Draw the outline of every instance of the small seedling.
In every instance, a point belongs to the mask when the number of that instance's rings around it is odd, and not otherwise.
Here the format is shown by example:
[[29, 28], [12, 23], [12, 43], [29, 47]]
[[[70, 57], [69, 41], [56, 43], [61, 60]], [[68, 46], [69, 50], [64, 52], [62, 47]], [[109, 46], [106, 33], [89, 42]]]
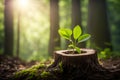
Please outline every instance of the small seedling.
[[[91, 36], [90, 34], [83, 34], [82, 36], [82, 30], [80, 26], [78, 25], [76, 26], [75, 26], [73, 30], [65, 28], [66, 29], [59, 29], [58, 32], [60, 36], [70, 41], [70, 45], [69, 43], [68, 47], [73, 49], [73, 53], [74, 51], [75, 50], [79, 53], [81, 53], [81, 51], [79, 47], [77, 47], [79, 43], [83, 42], [89, 39]], [[73, 35], [73, 40], [72, 38]]]

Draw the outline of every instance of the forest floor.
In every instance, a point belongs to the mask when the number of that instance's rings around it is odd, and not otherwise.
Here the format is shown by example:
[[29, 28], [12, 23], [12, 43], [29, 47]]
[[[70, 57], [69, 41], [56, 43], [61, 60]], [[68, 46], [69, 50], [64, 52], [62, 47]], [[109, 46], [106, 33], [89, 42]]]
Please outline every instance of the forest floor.
[[[29, 68], [34, 65], [39, 63], [41, 62], [33, 61], [29, 62], [29, 63], [22, 61], [22, 60], [15, 57], [11, 57], [0, 55], [0, 80], [6, 80], [10, 77], [14, 75], [16, 72]], [[100, 64], [104, 67], [108, 69], [120, 70], [120, 58], [114, 58], [116, 59], [112, 59], [100, 60]], [[48, 60], [45, 64], [46, 65], [50, 64]]]
[[11, 57], [2, 55], [0, 55], [0, 80], [5, 80], [12, 76], [13, 74], [17, 72], [28, 68], [36, 64], [38, 62], [36, 61], [26, 62], [21, 60], [21, 59], [15, 57]]

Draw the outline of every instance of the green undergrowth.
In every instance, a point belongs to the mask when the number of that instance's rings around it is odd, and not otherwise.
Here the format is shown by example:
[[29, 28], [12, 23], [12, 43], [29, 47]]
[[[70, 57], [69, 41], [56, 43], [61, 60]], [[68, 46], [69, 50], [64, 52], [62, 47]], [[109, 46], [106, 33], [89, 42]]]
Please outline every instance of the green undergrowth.
[[55, 69], [53, 72], [47, 71], [47, 66], [44, 64], [39, 64], [35, 65], [30, 68], [17, 72], [13, 75], [11, 80], [58, 80], [58, 78], [56, 74], [57, 73], [61, 72], [63, 70], [59, 70]]
[[98, 58], [101, 59], [108, 59], [112, 58], [113, 59], [120, 58], [120, 52], [114, 51], [110, 50], [112, 49], [106, 48], [104, 49], [99, 51], [98, 54]]

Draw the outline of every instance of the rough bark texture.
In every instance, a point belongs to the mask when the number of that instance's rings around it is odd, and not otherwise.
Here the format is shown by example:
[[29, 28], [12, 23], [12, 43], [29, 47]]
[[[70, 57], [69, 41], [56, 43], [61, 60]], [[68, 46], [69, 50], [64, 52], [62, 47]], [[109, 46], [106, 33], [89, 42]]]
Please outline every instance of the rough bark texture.
[[[67, 80], [114, 80], [116, 76], [117, 78], [120, 73], [120, 71], [118, 71], [110, 70], [106, 69], [99, 64], [97, 56], [97, 52], [95, 50], [91, 49], [81, 49], [83, 53], [81, 54], [71, 54], [67, 53], [72, 51], [65, 50], [61, 51], [57, 51], [54, 53], [55, 57], [55, 59], [54, 63], [50, 66], [48, 67], [47, 71], [51, 72], [52, 73], [58, 77], [61, 79], [59, 80], [64, 80], [62, 79]], [[119, 76], [118, 80], [120, 79], [120, 78]], [[57, 75], [56, 73], [57, 71]], [[61, 73], [58, 73], [59, 72]], [[72, 76], [69, 76], [70, 75]]]

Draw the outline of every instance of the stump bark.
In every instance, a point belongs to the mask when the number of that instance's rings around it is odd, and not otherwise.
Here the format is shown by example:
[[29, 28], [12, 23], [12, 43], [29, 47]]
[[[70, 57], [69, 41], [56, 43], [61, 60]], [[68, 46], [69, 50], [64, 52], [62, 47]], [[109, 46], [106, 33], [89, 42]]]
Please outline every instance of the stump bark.
[[95, 50], [91, 49], [81, 49], [81, 54], [73, 54], [72, 53], [71, 54], [72, 50], [67, 50], [55, 51], [54, 54], [54, 60], [55, 58], [54, 62], [50, 67], [52, 68], [53, 66], [53, 68], [58, 66], [59, 63], [62, 62], [62, 66], [65, 68], [70, 69], [68, 68], [74, 67], [78, 68], [78, 66], [80, 70], [81, 69], [83, 71], [87, 71], [87, 73], [89, 69], [91, 72], [91, 69], [96, 70], [94, 69], [99, 70], [106, 70], [104, 69], [103, 68], [99, 63], [98, 61], [97, 52]]
[[[72, 50], [67, 50], [55, 51], [54, 54], [54, 62], [53, 64], [49, 66], [47, 70], [51, 72], [55, 75], [60, 77], [61, 79], [58, 80], [80, 80], [78, 79], [83, 80], [113, 80], [115, 77], [115, 75], [109, 70], [105, 68], [100, 65], [98, 60], [97, 53], [95, 50], [91, 49], [81, 49], [81, 52], [83, 53], [79, 54], [71, 54]], [[61, 71], [60, 69], [61, 69], [62, 66], [62, 68], [62, 72], [58, 74], [58, 72], [56, 75], [56, 70], [59, 71]], [[60, 65], [61, 63], [61, 66]]]

